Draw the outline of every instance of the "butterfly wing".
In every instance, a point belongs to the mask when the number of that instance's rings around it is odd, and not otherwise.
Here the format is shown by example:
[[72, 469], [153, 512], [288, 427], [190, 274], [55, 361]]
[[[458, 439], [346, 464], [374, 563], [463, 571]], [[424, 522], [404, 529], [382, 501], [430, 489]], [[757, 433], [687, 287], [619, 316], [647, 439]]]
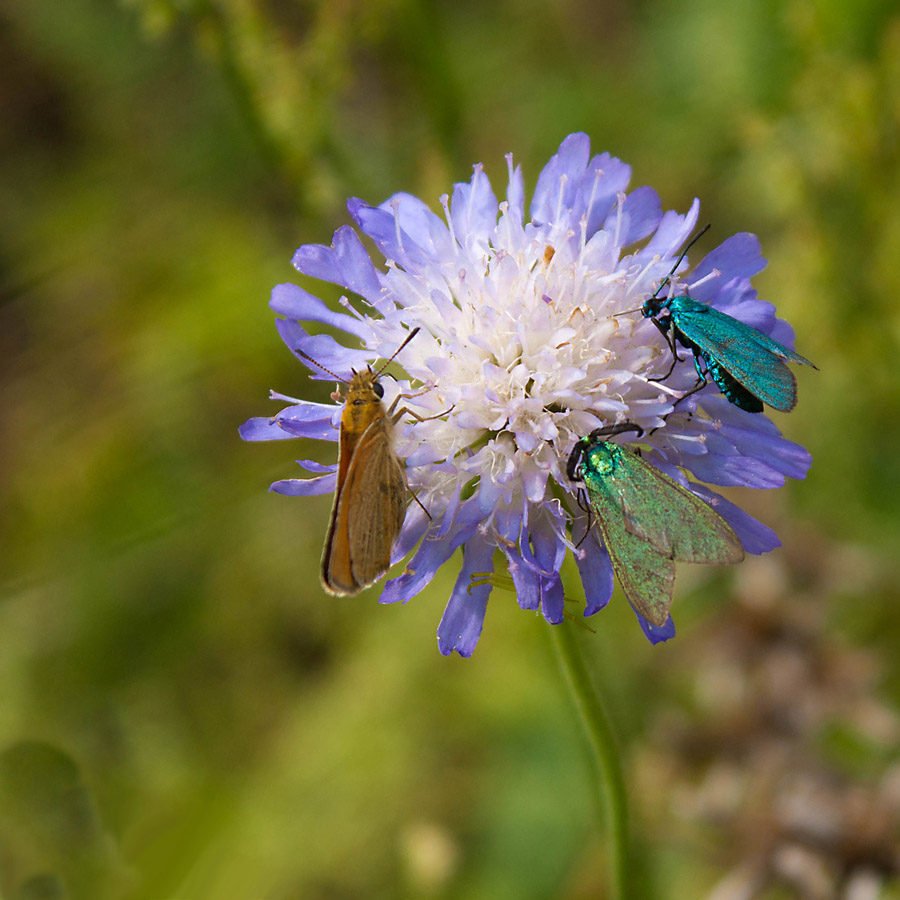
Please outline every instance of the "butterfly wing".
[[389, 569], [391, 550], [405, 520], [407, 487], [405, 470], [392, 448], [390, 421], [383, 416], [371, 423], [355, 444], [340, 491], [336, 496], [322, 566], [322, 584], [330, 593], [338, 595], [354, 595], [377, 580]]
[[687, 297], [678, 297], [672, 299], [670, 308], [674, 324], [680, 333], [750, 393], [779, 411], [789, 411], [796, 405], [796, 380], [785, 360], [811, 365], [809, 361], [757, 329], [711, 307]]
[[618, 445], [601, 444], [590, 453], [601, 453], [606, 459], [601, 471], [589, 465], [584, 473], [584, 481], [616, 573], [631, 604], [653, 625], [663, 625], [668, 617], [674, 581], [674, 560], [710, 564], [726, 564], [740, 561], [744, 554], [740, 541], [730, 525], [705, 502], [634, 453]]

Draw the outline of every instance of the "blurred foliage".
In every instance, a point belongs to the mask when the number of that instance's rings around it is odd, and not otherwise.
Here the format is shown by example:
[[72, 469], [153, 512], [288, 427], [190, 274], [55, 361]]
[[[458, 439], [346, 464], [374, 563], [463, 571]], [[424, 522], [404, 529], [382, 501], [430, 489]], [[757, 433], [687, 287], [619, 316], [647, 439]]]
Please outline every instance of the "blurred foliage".
[[[828, 557], [830, 578], [816, 580], [812, 597], [826, 625], [880, 664], [876, 693], [896, 697], [900, 443], [900, 306], [893, 295], [900, 229], [900, 14], [888, 0], [718, 4], [709, 0], [425, 3], [414, 0], [67, 0], [66, 4], [8, 0], [0, 14], [0, 365], [5, 413], [0, 420], [0, 643], [0, 896], [14, 898], [496, 898], [597, 897], [602, 890], [604, 845], [596, 833], [578, 731], [556, 678], [543, 626], [498, 590], [474, 659], [441, 659], [433, 635], [454, 574], [449, 570], [407, 608], [375, 606], [376, 591], [349, 601], [324, 598], [314, 577], [330, 500], [269, 496], [264, 489], [313, 448], [241, 444], [236, 425], [266, 410], [267, 389], [306, 393], [306, 380], [278, 339], [265, 303], [272, 284], [296, 278], [289, 257], [303, 241], [327, 242], [350, 195], [376, 202], [401, 189], [434, 202], [480, 160], [498, 184], [505, 176], [504, 152], [514, 151], [530, 185], [563, 136], [577, 129], [633, 165], [634, 183], [655, 185], [667, 207], [685, 208], [697, 194], [716, 240], [741, 229], [759, 233], [770, 264], [756, 284], [796, 327], [799, 347], [822, 371], [800, 371], [800, 407], [777, 424], [814, 453], [809, 479], [772, 494], [739, 497], [789, 545], [788, 578], [800, 590]], [[702, 685], [701, 657], [678, 651], [712, 614], [729, 610], [730, 573], [679, 573], [678, 640], [651, 649], [618, 599], [582, 638], [627, 747], [641, 753], [665, 710], [700, 724], [689, 690], [659, 673], [686, 671]], [[723, 876], [725, 836], [675, 840], [653, 804], [674, 805], [672, 782], [640, 780], [648, 896], [691, 897]], [[832, 732], [825, 749], [848, 776], [876, 785], [896, 751]]]

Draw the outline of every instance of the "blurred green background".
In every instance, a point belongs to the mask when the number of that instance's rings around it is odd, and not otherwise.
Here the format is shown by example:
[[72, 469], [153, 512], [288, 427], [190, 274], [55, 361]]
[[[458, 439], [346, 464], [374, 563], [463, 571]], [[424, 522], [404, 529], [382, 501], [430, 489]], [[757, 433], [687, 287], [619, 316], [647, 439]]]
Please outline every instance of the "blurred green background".
[[[452, 565], [408, 607], [378, 607], [377, 588], [354, 600], [326, 598], [315, 578], [331, 498], [293, 499], [266, 493], [271, 480], [297, 476], [294, 458], [330, 452], [298, 443], [242, 444], [236, 432], [242, 420], [275, 411], [268, 389], [312, 397], [313, 388], [277, 336], [266, 301], [274, 283], [298, 279], [289, 259], [301, 242], [328, 242], [351, 195], [376, 203], [402, 189], [433, 203], [480, 160], [501, 192], [508, 150], [523, 164], [528, 188], [563, 137], [576, 129], [633, 166], [633, 185], [653, 184], [667, 208], [685, 209], [699, 195], [715, 242], [742, 229], [759, 234], [770, 265], [754, 283], [796, 327], [799, 349], [821, 368], [799, 372], [801, 404], [776, 423], [815, 457], [809, 478], [772, 493], [741, 491], [734, 497], [779, 532], [786, 548], [731, 572], [679, 571], [676, 641], [651, 648], [620, 596], [581, 637], [626, 749], [646, 897], [700, 898], [761, 845], [741, 812], [716, 825], [683, 799], [705, 776], [691, 767], [701, 758], [671, 734], [705, 732], [724, 721], [705, 701], [721, 670], [709, 658], [729, 628], [762, 636], [753, 661], [769, 652], [774, 635], [794, 634], [826, 699], [850, 683], [829, 678], [835, 654], [850, 654], [864, 673], [853, 705], [875, 704], [883, 728], [862, 726], [838, 703], [784, 739], [848, 783], [873, 790], [895, 769], [900, 627], [900, 402], [900, 10], [887, 0], [723, 4], [707, 0], [417, 3], [413, 0], [7, 0], [0, 14], [0, 349], [3, 395], [0, 436], [0, 897], [225, 900], [316, 898], [583, 898], [603, 896], [604, 850], [578, 726], [558, 677], [544, 624], [495, 590], [481, 643], [471, 661], [439, 656], [434, 633], [455, 576]], [[807, 708], [804, 680], [774, 692], [786, 710]], [[762, 732], [754, 724], [733, 768], [749, 773]], [[755, 710], [754, 669], [734, 672]], [[764, 897], [809, 896], [782, 885]]]

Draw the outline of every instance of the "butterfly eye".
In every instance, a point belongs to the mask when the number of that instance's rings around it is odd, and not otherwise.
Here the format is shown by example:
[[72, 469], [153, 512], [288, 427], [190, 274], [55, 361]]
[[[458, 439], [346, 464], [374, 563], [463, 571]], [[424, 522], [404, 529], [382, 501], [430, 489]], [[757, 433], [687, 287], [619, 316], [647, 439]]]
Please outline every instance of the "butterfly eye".
[[379, 382], [375, 381], [372, 386], [373, 393], [380, 399], [384, 397], [384, 388]]

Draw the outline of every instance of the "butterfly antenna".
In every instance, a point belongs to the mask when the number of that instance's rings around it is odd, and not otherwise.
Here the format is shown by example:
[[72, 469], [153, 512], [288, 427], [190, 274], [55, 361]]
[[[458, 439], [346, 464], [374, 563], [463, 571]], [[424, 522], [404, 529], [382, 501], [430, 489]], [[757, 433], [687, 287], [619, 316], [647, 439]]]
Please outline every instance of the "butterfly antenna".
[[409, 333], [397, 349], [392, 355], [376, 373], [376, 376], [381, 374], [381, 373], [396, 357], [404, 348], [416, 335], [420, 331], [420, 327], [416, 327]]
[[297, 348], [295, 352], [334, 378], [338, 381], [346, 384], [346, 380], [327, 368], [303, 351]]

